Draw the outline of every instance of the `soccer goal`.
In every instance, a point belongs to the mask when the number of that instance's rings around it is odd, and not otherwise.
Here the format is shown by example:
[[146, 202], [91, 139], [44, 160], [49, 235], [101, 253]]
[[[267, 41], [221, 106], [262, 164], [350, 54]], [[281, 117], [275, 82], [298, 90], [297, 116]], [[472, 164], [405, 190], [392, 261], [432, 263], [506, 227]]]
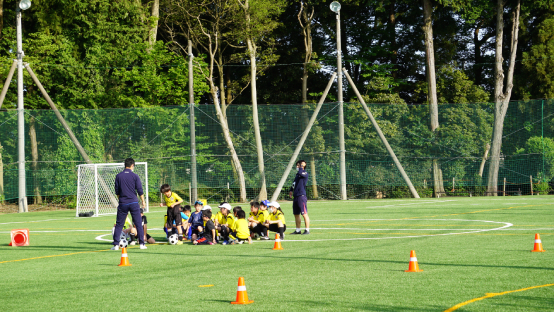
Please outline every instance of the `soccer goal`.
[[[93, 212], [95, 216], [114, 214], [117, 212], [117, 204], [118, 202], [114, 187], [116, 175], [124, 169], [124, 163], [107, 163], [103, 164], [83, 164], [78, 166], [77, 202], [76, 211], [77, 218], [80, 213]], [[143, 187], [146, 205], [145, 212], [149, 211], [148, 186], [148, 171], [146, 162], [136, 162], [134, 172], [140, 177]]]

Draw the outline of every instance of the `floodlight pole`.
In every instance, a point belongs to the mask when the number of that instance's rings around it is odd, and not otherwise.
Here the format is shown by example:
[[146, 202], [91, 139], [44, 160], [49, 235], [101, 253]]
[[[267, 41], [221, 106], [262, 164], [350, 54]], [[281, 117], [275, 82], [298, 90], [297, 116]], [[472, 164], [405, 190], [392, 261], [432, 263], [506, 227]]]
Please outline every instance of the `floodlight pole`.
[[22, 39], [21, 16], [21, 11], [18, 1], [16, 12], [16, 29], [17, 51], [17, 70], [18, 76], [17, 80], [18, 98], [17, 106], [18, 124], [18, 189], [19, 193], [18, 206], [18, 210], [20, 213], [24, 212], [28, 212], [28, 209], [26, 193], [26, 183], [25, 160], [25, 127], [24, 110], [23, 87], [23, 62]]
[[195, 130], [195, 111], [194, 98], [193, 75], [193, 66], [192, 41], [188, 39], [188, 48], [189, 62], [188, 66], [189, 82], [189, 105], [190, 127], [191, 151], [191, 189], [190, 202], [193, 203], [197, 200], [198, 195], [197, 190], [197, 172], [196, 153]]
[[339, 133], [339, 139], [340, 159], [339, 163], [340, 171], [340, 180], [341, 200], [347, 200], [346, 175], [345, 147], [344, 128], [343, 90], [342, 81], [342, 72], [341, 41], [340, 18], [340, 11], [336, 11], [336, 25], [337, 29], [336, 33], [337, 43], [337, 67], [338, 79], [337, 77], [338, 98], [339, 106], [338, 111]]

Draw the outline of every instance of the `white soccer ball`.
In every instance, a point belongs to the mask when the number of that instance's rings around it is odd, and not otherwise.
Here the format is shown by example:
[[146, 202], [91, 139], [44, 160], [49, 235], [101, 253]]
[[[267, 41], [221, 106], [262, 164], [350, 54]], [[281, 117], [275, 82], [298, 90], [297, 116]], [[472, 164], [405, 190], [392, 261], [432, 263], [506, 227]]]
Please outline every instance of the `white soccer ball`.
[[121, 240], [120, 238], [119, 244], [120, 248], [125, 248], [128, 246], [128, 242], [127, 239], [123, 238]]
[[130, 235], [129, 237], [126, 233], [122, 232], [121, 231], [120, 240], [130, 240]]
[[174, 234], [170, 235], [168, 240], [171, 245], [176, 245], [178, 241], [178, 236], [177, 234]]

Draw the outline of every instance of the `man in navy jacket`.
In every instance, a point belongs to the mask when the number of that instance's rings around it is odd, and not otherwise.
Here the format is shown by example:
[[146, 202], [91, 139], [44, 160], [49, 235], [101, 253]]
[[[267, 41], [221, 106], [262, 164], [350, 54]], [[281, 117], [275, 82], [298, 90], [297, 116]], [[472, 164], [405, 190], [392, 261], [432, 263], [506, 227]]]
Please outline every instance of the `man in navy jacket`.
[[[307, 208], [306, 185], [308, 180], [309, 174], [305, 170], [306, 166], [306, 162], [303, 160], [299, 160], [296, 165], [298, 171], [296, 175], [295, 179], [289, 192], [289, 195], [293, 197], [293, 213], [295, 217], [296, 226], [296, 230], [290, 234], [301, 234], [305, 235], [310, 234], [309, 227], [310, 220], [308, 215]], [[304, 232], [305, 233], [301, 233], [301, 215], [303, 216], [306, 228]]]
[[[146, 207], [142, 185], [140, 178], [137, 174], [133, 172], [135, 165], [135, 161], [131, 158], [127, 158], [125, 161], [125, 169], [116, 176], [115, 181], [115, 192], [118, 197], [119, 203], [117, 210], [117, 219], [114, 233], [112, 250], [118, 250], [121, 232], [128, 214], [130, 211], [134, 225], [135, 224], [141, 224], [142, 220], [139, 203], [138, 204], [137, 192], [140, 197], [142, 202], [142, 206]], [[140, 247], [140, 249], [148, 249], [145, 245], [143, 228], [138, 225], [137, 229]]]

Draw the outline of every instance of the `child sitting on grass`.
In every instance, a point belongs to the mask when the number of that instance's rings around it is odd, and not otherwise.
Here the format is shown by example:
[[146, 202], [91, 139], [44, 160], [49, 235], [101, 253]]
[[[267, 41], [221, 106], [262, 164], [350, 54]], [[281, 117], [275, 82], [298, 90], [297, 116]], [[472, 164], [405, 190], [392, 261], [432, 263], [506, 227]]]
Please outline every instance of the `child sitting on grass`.
[[189, 227], [188, 219], [190, 218], [191, 212], [191, 206], [189, 205], [185, 205], [181, 210], [181, 216], [183, 221], [182, 226], [182, 231], [184, 238], [184, 240], [187, 240], [188, 235], [187, 234]]
[[[142, 208], [141, 207], [140, 211], [142, 219], [142, 225], [144, 233], [145, 236], [144, 241], [149, 243], [150, 244], [154, 244], [156, 243], [155, 239], [150, 236], [147, 232], [147, 218], [144, 214], [144, 209]], [[130, 245], [134, 245], [136, 244], [135, 239], [137, 232], [136, 226], [137, 225], [133, 224], [133, 228], [130, 235], [131, 237], [131, 241]]]
[[215, 226], [212, 220], [211, 221], [212, 215], [212, 214], [211, 210], [204, 210], [202, 213], [202, 219], [206, 222], [202, 236], [200, 239], [193, 241], [194, 246], [195, 245], [201, 245], [205, 244], [210, 245], [214, 245], [216, 244], [215, 235], [216, 231]]
[[222, 245], [226, 245], [230, 243], [229, 239], [234, 240], [234, 238], [231, 232], [234, 227], [235, 219], [230, 213], [231, 209], [231, 204], [224, 202], [219, 205], [220, 211], [222, 217], [218, 221], [216, 227], [220, 234], [223, 240]]
[[279, 203], [275, 202], [271, 202], [268, 206], [270, 211], [270, 216], [268, 220], [267, 219], [265, 225], [271, 232], [278, 232], [281, 240], [285, 239], [284, 238], [284, 233], [286, 229], [285, 219], [284, 214], [281, 209]]
[[197, 200], [194, 205], [196, 211], [192, 213], [188, 220], [189, 226], [192, 230], [191, 231], [191, 240], [194, 241], [198, 239], [199, 237], [199, 232], [200, 234], [203, 230], [203, 223], [202, 214], [203, 202]]
[[236, 214], [237, 214], [237, 218], [238, 218], [235, 223], [235, 230], [237, 239], [239, 244], [241, 244], [246, 240], [248, 240], [249, 244], [253, 244], [252, 243], [248, 226], [248, 222], [245, 218], [245, 212], [242, 210], [238, 210]]

